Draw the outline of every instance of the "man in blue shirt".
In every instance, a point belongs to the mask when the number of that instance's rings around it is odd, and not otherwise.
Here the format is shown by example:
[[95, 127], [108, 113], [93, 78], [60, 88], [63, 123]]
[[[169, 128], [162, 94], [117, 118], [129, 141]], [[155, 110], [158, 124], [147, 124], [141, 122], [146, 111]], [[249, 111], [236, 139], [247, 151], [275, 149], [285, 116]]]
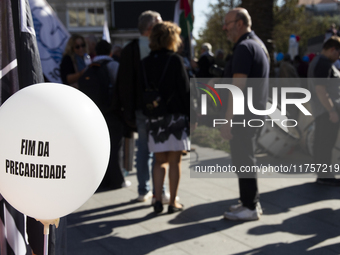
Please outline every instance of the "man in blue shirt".
[[[254, 87], [253, 92], [253, 105], [256, 110], [265, 110], [268, 96], [268, 81], [265, 79], [269, 77], [269, 57], [268, 52], [262, 41], [259, 39], [251, 29], [251, 18], [247, 10], [242, 8], [236, 8], [226, 14], [223, 29], [227, 34], [228, 40], [234, 43], [233, 54], [226, 64], [224, 72], [224, 76], [233, 79], [232, 84], [236, 86], [242, 90], [245, 97], [247, 100], [247, 87]], [[231, 93], [229, 93], [228, 104], [226, 116], [229, 124], [223, 125], [221, 132], [223, 138], [230, 140], [231, 153], [232, 163], [239, 171], [241, 166], [255, 166], [256, 162], [254, 154], [255, 146], [255, 138], [260, 128], [246, 126], [241, 124], [231, 125], [231, 122], [236, 123], [246, 123], [252, 119], [264, 119], [264, 116], [257, 116], [249, 111], [246, 100], [244, 107], [245, 111], [244, 115], [233, 115], [233, 98]], [[259, 195], [257, 185], [256, 173], [249, 173], [244, 176], [239, 175], [240, 204], [231, 206], [229, 212], [224, 212], [224, 218], [232, 220], [258, 220], [262, 211], [259, 202]], [[259, 82], [253, 83], [249, 78], [264, 78]]]

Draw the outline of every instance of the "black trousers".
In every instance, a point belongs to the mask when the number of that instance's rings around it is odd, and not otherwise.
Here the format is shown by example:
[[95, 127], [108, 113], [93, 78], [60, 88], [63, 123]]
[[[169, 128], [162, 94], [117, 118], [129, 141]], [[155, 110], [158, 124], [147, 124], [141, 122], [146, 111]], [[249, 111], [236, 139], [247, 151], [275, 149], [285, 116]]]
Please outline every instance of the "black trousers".
[[336, 141], [339, 129], [339, 123], [332, 123], [329, 119], [329, 113], [327, 112], [315, 118], [315, 123], [314, 142], [313, 146], [314, 164], [327, 164], [327, 172], [321, 172], [317, 173], [319, 178], [330, 178], [334, 177], [334, 173], [329, 172], [329, 165], [331, 165], [332, 159], [332, 151]]
[[[232, 129], [233, 138], [230, 141], [232, 163], [239, 171], [242, 166], [256, 166], [256, 159], [254, 155], [255, 147], [255, 142], [256, 136], [259, 131], [259, 128], [242, 127], [234, 126]], [[251, 210], [254, 210], [259, 199], [259, 195], [257, 182], [256, 173], [238, 173], [239, 183], [240, 199], [244, 207], [246, 207]]]
[[117, 116], [113, 115], [106, 116], [106, 120], [108, 127], [110, 136], [110, 140], [111, 146], [109, 163], [104, 177], [100, 186], [101, 188], [112, 189], [117, 189], [122, 188], [122, 184], [125, 182], [124, 177], [122, 172], [123, 162], [123, 146], [122, 148], [123, 140], [123, 131], [124, 127], [122, 122]]

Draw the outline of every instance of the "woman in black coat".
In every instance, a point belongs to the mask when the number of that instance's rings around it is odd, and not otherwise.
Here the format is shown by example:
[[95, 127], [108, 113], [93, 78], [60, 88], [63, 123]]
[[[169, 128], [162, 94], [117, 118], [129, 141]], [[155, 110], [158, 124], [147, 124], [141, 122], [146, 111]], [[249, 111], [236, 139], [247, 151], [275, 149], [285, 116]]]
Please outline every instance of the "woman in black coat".
[[[167, 213], [171, 213], [183, 210], [183, 205], [176, 202], [178, 188], [181, 171], [181, 160], [182, 150], [189, 150], [189, 126], [190, 104], [189, 80], [181, 57], [175, 53], [181, 41], [180, 37], [181, 29], [175, 24], [171, 22], [165, 22], [155, 25], [150, 36], [150, 46], [151, 52], [149, 56], [143, 59], [142, 64], [142, 84], [144, 91], [151, 90], [159, 92], [159, 96], [154, 105], [160, 112], [151, 117], [146, 108], [143, 113], [150, 118], [147, 121], [148, 142], [149, 150], [155, 154], [155, 160], [153, 174], [156, 202], [154, 205], [154, 210], [157, 214], [163, 211], [162, 198], [162, 189], [165, 177], [166, 170], [169, 166], [170, 201]], [[143, 97], [147, 97], [146, 92]]]

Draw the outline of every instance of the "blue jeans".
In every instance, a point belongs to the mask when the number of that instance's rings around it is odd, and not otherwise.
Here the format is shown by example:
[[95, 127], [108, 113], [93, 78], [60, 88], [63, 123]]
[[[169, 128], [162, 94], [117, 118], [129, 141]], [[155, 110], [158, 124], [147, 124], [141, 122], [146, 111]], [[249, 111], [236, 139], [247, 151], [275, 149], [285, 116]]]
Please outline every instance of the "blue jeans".
[[141, 110], [136, 110], [136, 122], [138, 134], [137, 150], [136, 159], [137, 176], [138, 184], [138, 191], [139, 195], [144, 195], [150, 191], [150, 176], [152, 168], [151, 161], [153, 154], [149, 152], [148, 145], [148, 137], [146, 129], [146, 121], [147, 117], [143, 114]]

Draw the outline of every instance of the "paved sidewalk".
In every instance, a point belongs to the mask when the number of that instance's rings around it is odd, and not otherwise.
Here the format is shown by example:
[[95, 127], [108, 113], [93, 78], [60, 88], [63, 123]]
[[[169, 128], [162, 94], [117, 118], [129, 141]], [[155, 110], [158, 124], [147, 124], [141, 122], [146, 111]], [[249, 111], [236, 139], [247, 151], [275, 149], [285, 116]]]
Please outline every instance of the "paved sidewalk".
[[[97, 255], [126, 254], [130, 255], [145, 254], [173, 254], [177, 255], [192, 254], [238, 254], [273, 254], [277, 255], [298, 254], [340, 254], [340, 187], [332, 187], [322, 186], [315, 183], [315, 177], [309, 178], [302, 178], [280, 175], [276, 178], [259, 178], [259, 187], [261, 195], [261, 203], [264, 213], [260, 221], [244, 222], [236, 222], [224, 220], [222, 216], [224, 211], [232, 204], [237, 203], [238, 195], [238, 185], [237, 178], [190, 178], [189, 156], [184, 156], [182, 167], [182, 176], [179, 190], [180, 202], [185, 205], [185, 210], [180, 213], [168, 215], [166, 206], [163, 214], [155, 216], [149, 201], [143, 203], [135, 202], [137, 195], [137, 182], [135, 170], [126, 178], [132, 182], [132, 186], [118, 190], [98, 193], [94, 194], [82, 207], [68, 217], [68, 255]], [[293, 154], [281, 159], [276, 159], [266, 156], [259, 158], [259, 162], [277, 164], [295, 162], [296, 158]], [[197, 147], [199, 153], [204, 155], [227, 158], [227, 154]], [[194, 155], [198, 163], [203, 160], [202, 156], [198, 158]]]

